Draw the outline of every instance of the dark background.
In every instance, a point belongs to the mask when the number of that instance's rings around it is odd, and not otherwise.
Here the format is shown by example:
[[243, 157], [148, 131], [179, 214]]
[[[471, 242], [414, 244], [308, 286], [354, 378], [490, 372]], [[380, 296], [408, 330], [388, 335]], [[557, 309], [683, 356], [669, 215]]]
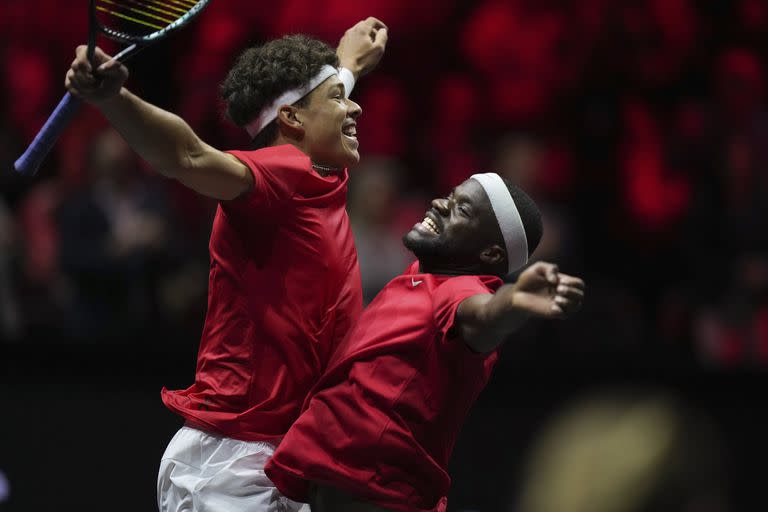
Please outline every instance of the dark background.
[[[246, 147], [246, 137], [224, 120], [215, 90], [237, 54], [245, 47], [285, 33], [307, 32], [334, 44], [346, 28], [368, 15], [378, 16], [390, 26], [390, 44], [380, 68], [360, 81], [352, 97], [364, 107], [358, 130], [364, 160], [353, 172], [350, 205], [367, 301], [410, 261], [398, 239], [421, 216], [428, 201], [479, 170], [496, 170], [520, 184], [539, 202], [545, 217], [545, 237], [535, 257], [559, 263], [563, 271], [585, 277], [589, 295], [582, 312], [569, 322], [533, 323], [507, 344], [495, 376], [466, 424], [452, 463], [454, 510], [509, 511], [523, 490], [536, 439], [570, 407], [605, 393], [666, 397], [697, 413], [692, 424], [711, 427], [730, 510], [763, 510], [766, 502], [763, 479], [768, 416], [762, 395], [768, 382], [768, 123], [765, 82], [768, 3], [761, 0], [556, 0], [284, 1], [219, 0], [194, 25], [131, 62], [130, 89], [185, 118], [205, 140], [221, 148]], [[197, 343], [205, 309], [208, 235], [215, 204], [157, 176], [127, 150], [92, 109], [83, 109], [35, 179], [20, 179], [10, 168], [60, 98], [64, 74], [87, 30], [84, 1], [4, 0], [0, 6], [0, 437], [0, 467], [11, 487], [0, 507], [9, 510], [153, 509], [156, 470], [162, 450], [180, 423], [158, 400], [161, 387], [186, 387], [192, 381]]]

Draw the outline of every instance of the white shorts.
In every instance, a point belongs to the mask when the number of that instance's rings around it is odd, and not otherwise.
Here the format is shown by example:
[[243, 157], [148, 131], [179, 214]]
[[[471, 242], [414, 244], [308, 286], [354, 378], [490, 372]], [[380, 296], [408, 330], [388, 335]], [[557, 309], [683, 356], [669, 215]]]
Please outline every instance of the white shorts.
[[162, 512], [310, 512], [309, 506], [293, 501], [282, 495], [265, 474], [264, 467], [276, 446], [267, 442], [248, 442], [215, 435], [185, 426], [180, 429], [170, 442], [161, 460], [157, 488], [158, 509]]

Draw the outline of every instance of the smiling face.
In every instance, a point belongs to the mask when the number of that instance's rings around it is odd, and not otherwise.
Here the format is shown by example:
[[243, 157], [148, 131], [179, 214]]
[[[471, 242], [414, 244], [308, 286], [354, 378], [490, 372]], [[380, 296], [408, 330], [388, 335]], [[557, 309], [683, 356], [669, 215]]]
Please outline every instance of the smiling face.
[[426, 213], [424, 220], [416, 224], [403, 238], [404, 245], [417, 256], [424, 272], [447, 274], [504, 274], [506, 260], [501, 232], [484, 189], [477, 181], [470, 179], [455, 188], [447, 198], [433, 199], [431, 208]]
[[304, 106], [298, 107], [295, 114], [303, 129], [302, 148], [314, 163], [337, 168], [349, 167], [358, 163], [360, 159], [356, 128], [356, 119], [361, 115], [362, 111], [359, 105], [345, 97], [343, 84], [337, 76], [331, 76], [310, 93]]

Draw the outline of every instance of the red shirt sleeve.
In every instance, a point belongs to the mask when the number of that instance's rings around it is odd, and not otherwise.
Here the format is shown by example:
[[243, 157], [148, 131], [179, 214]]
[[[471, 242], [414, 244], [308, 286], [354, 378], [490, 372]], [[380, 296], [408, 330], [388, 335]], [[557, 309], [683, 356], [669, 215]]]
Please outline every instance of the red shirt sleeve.
[[459, 276], [448, 280], [438, 286], [433, 295], [434, 318], [440, 340], [444, 342], [457, 338], [454, 331], [456, 312], [461, 302], [474, 295], [494, 293], [503, 283], [500, 278], [485, 276], [476, 276]]
[[291, 146], [277, 146], [254, 151], [227, 151], [244, 163], [249, 169], [253, 176], [253, 187], [245, 196], [226, 202], [230, 207], [263, 213], [274, 213], [291, 200], [295, 194], [300, 182], [308, 172], [310, 165], [308, 157]]

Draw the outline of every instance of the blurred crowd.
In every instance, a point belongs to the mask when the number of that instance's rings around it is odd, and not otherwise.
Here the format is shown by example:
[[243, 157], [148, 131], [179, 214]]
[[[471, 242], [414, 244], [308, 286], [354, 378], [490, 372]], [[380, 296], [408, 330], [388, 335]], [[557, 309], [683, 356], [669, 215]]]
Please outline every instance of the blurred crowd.
[[[456, 0], [286, 1], [230, 0], [214, 2], [194, 25], [133, 61], [130, 87], [150, 101], [180, 114], [204, 139], [221, 148], [247, 148], [247, 136], [224, 120], [216, 89], [236, 55], [246, 47], [285, 33], [307, 32], [334, 44], [347, 27], [371, 14], [390, 25], [390, 47], [380, 68], [360, 82], [353, 96], [364, 108], [358, 127], [364, 161], [353, 171], [349, 201], [367, 301], [410, 261], [399, 240], [437, 193], [441, 195], [477, 170], [495, 170], [519, 184], [535, 198], [544, 212], [545, 236], [535, 258], [556, 261], [564, 271], [585, 277], [590, 291], [583, 313], [567, 325], [544, 326], [533, 323], [524, 335], [533, 353], [549, 358], [582, 356], [589, 361], [613, 353], [736, 367], [768, 365], [768, 121], [765, 48], [768, 41], [768, 3], [762, 0]], [[86, 4], [43, 0], [3, 0], [0, 11], [0, 337], [9, 343], [33, 337], [57, 340], [133, 342], [163, 333], [187, 343], [197, 338], [206, 304], [207, 240], [215, 204], [154, 175], [92, 109], [84, 108], [35, 179], [21, 179], [11, 171], [12, 163], [39, 129], [63, 92], [62, 81], [75, 47], [87, 34]]]

